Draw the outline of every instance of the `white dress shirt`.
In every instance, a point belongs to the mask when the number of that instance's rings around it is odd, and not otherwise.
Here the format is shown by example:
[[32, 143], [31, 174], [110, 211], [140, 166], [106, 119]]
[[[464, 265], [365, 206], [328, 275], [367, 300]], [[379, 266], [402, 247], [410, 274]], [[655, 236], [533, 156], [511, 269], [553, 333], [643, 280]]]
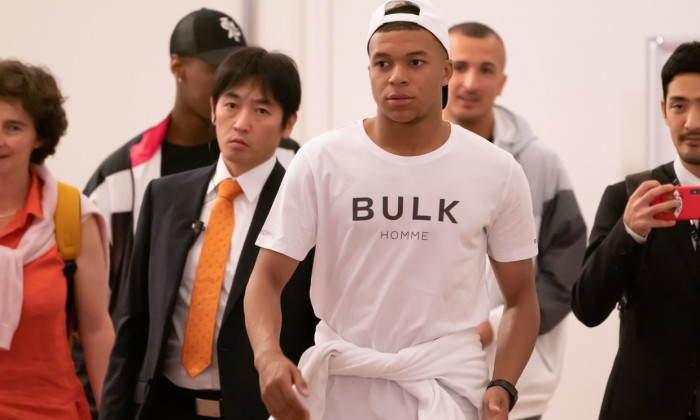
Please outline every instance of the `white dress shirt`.
[[[263, 187], [274, 167], [276, 160], [274, 156], [265, 162], [235, 178], [229, 172], [220, 156], [213, 176], [209, 183], [199, 219], [206, 225], [203, 234], [199, 235], [188, 254], [172, 318], [172, 324], [168, 331], [165, 355], [162, 371], [165, 377], [178, 386], [191, 389], [220, 389], [217, 352], [217, 339], [240, 255]], [[235, 223], [216, 316], [211, 364], [202, 372], [191, 378], [182, 365], [182, 352], [185, 331], [196, 271], [209, 218], [217, 197], [218, 184], [225, 179], [236, 179], [244, 192], [235, 198], [234, 203]]]
[[[679, 182], [681, 186], [700, 186], [700, 179], [689, 171], [681, 162], [678, 155], [674, 161], [674, 168]], [[698, 226], [698, 220], [692, 220], [689, 222], [694, 224], [697, 229]], [[697, 248], [698, 244], [693, 245]]]

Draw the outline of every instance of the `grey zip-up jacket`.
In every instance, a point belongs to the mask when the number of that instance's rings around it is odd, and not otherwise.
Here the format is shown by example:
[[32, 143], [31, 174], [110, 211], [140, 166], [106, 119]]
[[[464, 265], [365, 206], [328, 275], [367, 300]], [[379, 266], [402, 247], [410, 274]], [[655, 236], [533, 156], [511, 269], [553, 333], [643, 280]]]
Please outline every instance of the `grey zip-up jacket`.
[[[540, 334], [530, 360], [517, 385], [520, 394], [518, 402], [509, 417], [514, 420], [521, 419], [543, 414], [561, 376], [565, 341], [565, 323], [561, 322], [570, 312], [571, 290], [579, 275], [586, 246], [586, 227], [568, 177], [558, 156], [538, 140], [525, 120], [503, 107], [496, 105], [494, 109], [495, 123], [493, 140], [496, 145], [510, 152], [522, 167], [529, 182], [536, 225], [538, 232], [538, 253], [535, 264], [537, 293], [540, 307]], [[490, 320], [495, 329], [498, 325], [502, 311], [502, 298], [495, 283], [491, 289], [495, 307], [491, 313]], [[491, 345], [486, 348], [492, 369], [495, 346]]]

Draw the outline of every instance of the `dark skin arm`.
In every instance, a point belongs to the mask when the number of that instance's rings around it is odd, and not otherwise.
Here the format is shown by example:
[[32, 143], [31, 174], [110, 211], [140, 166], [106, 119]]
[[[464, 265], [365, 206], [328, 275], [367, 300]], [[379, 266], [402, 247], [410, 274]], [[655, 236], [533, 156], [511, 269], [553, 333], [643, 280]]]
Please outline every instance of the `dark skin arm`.
[[262, 399], [269, 413], [278, 420], [309, 420], [309, 413], [301, 403], [292, 386], [304, 397], [308, 396], [307, 385], [296, 365], [283, 354], [279, 341], [282, 318], [280, 303], [280, 298], [282, 291], [300, 262], [285, 255], [266, 249], [261, 249], [245, 293], [244, 304], [246, 327], [254, 354], [254, 362], [259, 374]]
[[[538, 334], [539, 324], [539, 310], [534, 280], [534, 271], [531, 259], [509, 262], [501, 262], [491, 259], [491, 263], [505, 302], [503, 315], [499, 328], [493, 379], [504, 379], [515, 385], [531, 355]], [[509, 396], [505, 390], [497, 385], [486, 390], [483, 399], [483, 420], [508, 420]]]

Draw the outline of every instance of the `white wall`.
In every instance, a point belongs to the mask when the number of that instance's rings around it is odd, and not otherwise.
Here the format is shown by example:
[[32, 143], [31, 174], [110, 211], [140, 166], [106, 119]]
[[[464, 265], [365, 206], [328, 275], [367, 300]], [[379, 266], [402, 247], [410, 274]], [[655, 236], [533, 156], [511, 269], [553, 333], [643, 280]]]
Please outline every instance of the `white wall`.
[[147, 0], [123, 0], [115, 2], [91, 1], [87, 2], [40, 0], [19, 1], [0, 0], [0, 12], [3, 22], [0, 26], [0, 58], [16, 58], [30, 63], [48, 66], [58, 81], [63, 94], [68, 98], [65, 104], [69, 124], [67, 134], [60, 142], [55, 156], [46, 160], [47, 164], [59, 179], [82, 188], [101, 160], [118, 147], [137, 134], [161, 121], [171, 109], [174, 102], [175, 82], [169, 68], [169, 39], [175, 25], [184, 15], [201, 7], [217, 9], [236, 17], [240, 15], [241, 0]]
[[[500, 102], [526, 117], [542, 140], [558, 152], [568, 170], [589, 229], [604, 187], [621, 179], [625, 173], [646, 168], [646, 40], [659, 34], [675, 40], [700, 39], [697, 27], [700, 5], [697, 0], [628, 0], [608, 1], [534, 0], [527, 2], [508, 0], [434, 0], [450, 23], [473, 19], [489, 24], [501, 34], [507, 46], [509, 80]], [[119, 2], [57, 2], [50, 0], [0, 1], [3, 23], [0, 28], [0, 57], [13, 57], [51, 67], [68, 99], [69, 130], [49, 164], [59, 179], [82, 186], [101, 159], [128, 139], [162, 119], [171, 108], [174, 97], [174, 82], [168, 67], [168, 39], [177, 19], [202, 5], [227, 12], [239, 19], [242, 0], [212, 0], [197, 2], [190, 0], [123, 0]], [[331, 127], [374, 114], [374, 108], [367, 79], [365, 40], [368, 18], [379, 0], [251, 0], [256, 16], [246, 34], [252, 43], [289, 53], [299, 64], [304, 89], [300, 122], [292, 135], [302, 142]], [[588, 420], [596, 417], [617, 342], [617, 316], [615, 312], [603, 326], [588, 330], [571, 317], [564, 378], [546, 419]]]

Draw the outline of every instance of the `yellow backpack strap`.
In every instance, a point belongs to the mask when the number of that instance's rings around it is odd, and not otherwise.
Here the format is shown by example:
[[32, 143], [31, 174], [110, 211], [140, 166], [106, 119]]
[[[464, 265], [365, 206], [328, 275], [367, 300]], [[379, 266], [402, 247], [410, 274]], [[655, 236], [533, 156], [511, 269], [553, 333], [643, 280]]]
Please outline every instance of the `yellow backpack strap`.
[[77, 329], [77, 319], [75, 305], [74, 277], [77, 269], [76, 261], [80, 253], [81, 247], [81, 224], [80, 191], [72, 186], [58, 182], [57, 201], [54, 217], [56, 241], [58, 250], [64, 261], [64, 268], [63, 272], [67, 282], [66, 316], [67, 332], [69, 339], [69, 345], [72, 345], [72, 335]]
[[81, 224], [80, 201], [80, 191], [75, 187], [59, 182], [58, 183], [58, 194], [56, 210], [54, 217], [57, 247], [64, 260], [75, 260], [80, 253], [81, 245]]

